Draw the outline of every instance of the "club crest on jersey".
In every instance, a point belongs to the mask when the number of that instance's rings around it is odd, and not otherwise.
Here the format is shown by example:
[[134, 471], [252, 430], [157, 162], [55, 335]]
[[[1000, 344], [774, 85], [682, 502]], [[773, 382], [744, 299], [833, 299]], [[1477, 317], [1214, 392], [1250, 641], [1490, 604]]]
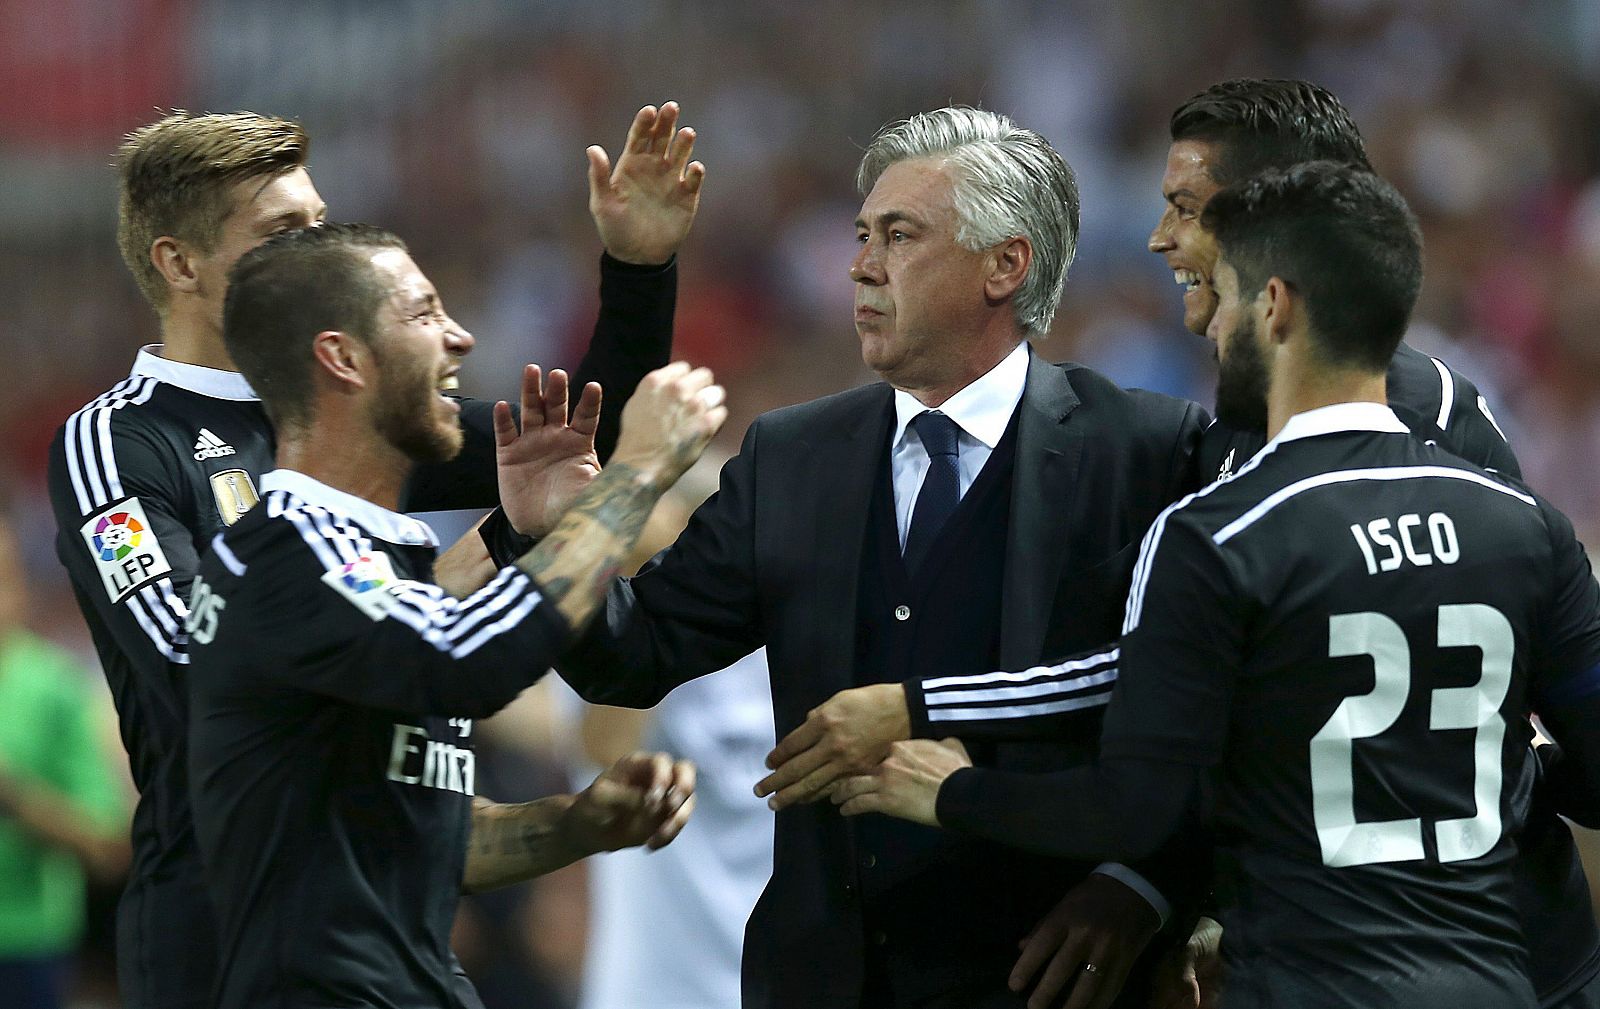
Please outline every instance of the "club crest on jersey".
[[398, 579], [386, 554], [376, 552], [360, 557], [324, 574], [322, 580], [350, 601], [365, 614], [375, 621], [382, 620], [397, 603], [390, 591], [406, 583]]
[[231, 525], [259, 502], [259, 496], [248, 473], [241, 469], [229, 469], [211, 475], [210, 482], [220, 515], [225, 525]]
[[141, 587], [171, 572], [171, 567], [150, 527], [150, 523], [138, 498], [134, 497], [114, 505], [91, 517], [81, 526], [80, 532], [94, 560], [107, 592], [113, 602], [120, 602]]

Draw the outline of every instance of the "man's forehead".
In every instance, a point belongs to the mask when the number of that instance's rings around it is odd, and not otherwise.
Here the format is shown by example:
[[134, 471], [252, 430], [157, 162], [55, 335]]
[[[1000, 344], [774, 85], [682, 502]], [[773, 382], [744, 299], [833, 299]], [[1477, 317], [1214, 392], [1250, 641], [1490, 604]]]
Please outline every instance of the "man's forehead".
[[943, 159], [919, 158], [892, 163], [880, 176], [863, 202], [860, 217], [867, 222], [887, 214], [908, 213], [918, 217], [925, 218], [954, 207], [953, 184]]
[[245, 214], [254, 219], [264, 219], [290, 213], [308, 213], [315, 217], [325, 212], [326, 207], [305, 168], [299, 167], [290, 171], [245, 179], [235, 185], [233, 192], [235, 214]]
[[402, 305], [428, 301], [437, 297], [435, 288], [405, 250], [396, 248], [384, 248], [373, 252], [369, 260], [390, 289], [390, 301]]
[[1219, 155], [1218, 145], [1213, 141], [1186, 139], [1173, 142], [1169, 149], [1166, 170], [1162, 180], [1163, 193], [1168, 196], [1185, 194], [1204, 201], [1223, 187], [1216, 182], [1211, 173]]

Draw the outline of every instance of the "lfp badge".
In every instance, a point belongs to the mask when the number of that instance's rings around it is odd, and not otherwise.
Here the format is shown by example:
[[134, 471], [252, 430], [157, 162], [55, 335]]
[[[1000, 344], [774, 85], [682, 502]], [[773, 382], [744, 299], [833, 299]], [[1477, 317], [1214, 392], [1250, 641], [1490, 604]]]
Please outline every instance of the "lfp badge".
[[158, 542], [140, 501], [136, 496], [116, 504], [93, 516], [80, 528], [80, 532], [95, 562], [108, 594], [113, 601], [119, 602], [140, 587], [171, 573], [171, 568]]
[[120, 511], [99, 519], [95, 526], [93, 536], [93, 546], [102, 561], [120, 560], [136, 550], [142, 540], [143, 524], [126, 511]]
[[346, 598], [372, 620], [383, 620], [396, 601], [388, 590], [397, 586], [397, 578], [387, 554], [375, 551], [326, 572], [321, 580]]

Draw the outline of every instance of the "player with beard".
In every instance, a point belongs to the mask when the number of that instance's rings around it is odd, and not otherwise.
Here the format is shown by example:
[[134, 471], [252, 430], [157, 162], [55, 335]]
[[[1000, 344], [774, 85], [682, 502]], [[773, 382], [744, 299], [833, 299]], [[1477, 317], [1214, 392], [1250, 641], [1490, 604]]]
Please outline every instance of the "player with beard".
[[[820, 798], [840, 776], [870, 768], [896, 739], [956, 736], [970, 740], [1045, 738], [1078, 730], [1074, 722], [1109, 698], [1113, 674], [1108, 664], [1071, 665], [966, 678], [942, 677], [843, 691], [776, 747], [768, 761], [775, 771], [757, 787], [760, 794], [774, 793], [780, 805]], [[1171, 115], [1169, 155], [1161, 189], [1166, 206], [1148, 247], [1165, 258], [1185, 290], [1183, 301], [1185, 328], [1204, 336], [1217, 306], [1212, 279], [1217, 252], [1215, 240], [1200, 223], [1204, 206], [1220, 188], [1261, 171], [1318, 159], [1369, 168], [1362, 137], [1345, 107], [1327, 90], [1305, 81], [1241, 79], [1216, 84], [1180, 105]], [[1588, 885], [1570, 830], [1557, 814], [1547, 790], [1530, 788], [1521, 793], [1531, 797], [1518, 865], [1518, 900], [1525, 909], [1533, 976], [1544, 1009], [1600, 1008], [1600, 937], [1588, 897]], [[1387, 379], [1388, 404], [1413, 433], [1488, 469], [1518, 477], [1521, 469], [1479, 390], [1458, 372], [1401, 342], [1390, 362]], [[1252, 362], [1242, 356], [1219, 368], [1218, 421], [1207, 430], [1198, 451], [1195, 489], [1244, 465], [1266, 443], [1263, 390], [1250, 387]], [[1112, 976], [1139, 951], [1091, 947], [1057, 910], [1029, 935], [1012, 978], [1018, 988], [1038, 978], [1031, 1004], [1044, 1007], [1091, 962]], [[1216, 934], [1199, 933], [1191, 953], [1215, 952]], [[1560, 760], [1557, 748], [1540, 746], [1541, 762]], [[1541, 765], [1529, 765], [1530, 777], [1538, 778]], [[1195, 966], [1184, 967], [1193, 986]]]
[[974, 768], [957, 742], [901, 741], [873, 774], [848, 778], [833, 793], [845, 814], [883, 812], [1059, 856], [1137, 858], [1189, 823], [1206, 821], [1214, 831], [1229, 1009], [1534, 1007], [1512, 869], [1532, 754], [1529, 709], [1535, 706], [1569, 752], [1556, 776], [1584, 810], [1600, 799], [1600, 588], [1568, 520], [1522, 486], [1416, 438], [1384, 402], [1387, 370], [1421, 283], [1420, 230], [1398, 193], [1371, 173], [1320, 161], [1264, 174], [1215, 195], [1203, 215], [1219, 244], [1216, 311], [1209, 325], [1230, 383], [1219, 405], [1235, 423], [1256, 420], [1264, 402], [1270, 441], [1243, 469], [1166, 509], [1143, 540], [1117, 654], [1082, 657], [1118, 667], [1097, 766], [1043, 775]]
[[[121, 996], [130, 1009], [198, 1009], [211, 1005], [216, 935], [206, 899], [188, 806], [183, 737], [187, 671], [186, 602], [200, 553], [213, 537], [257, 503], [260, 475], [272, 466], [274, 437], [254, 388], [237, 372], [221, 335], [227, 272], [240, 255], [272, 235], [321, 222], [326, 210], [305, 166], [310, 140], [297, 123], [251, 113], [197, 116], [179, 112], [134, 132], [119, 153], [119, 246], [142, 292], [161, 317], [162, 344], [142, 349], [129, 377], [67, 419], [52, 445], [49, 484], [58, 526], [57, 553], [66, 567], [117, 705], [122, 736], [140, 798], [132, 824], [133, 864], [118, 911], [118, 977]], [[675, 289], [673, 256], [693, 220], [704, 168], [690, 160], [693, 131], [677, 129], [677, 106], [640, 110], [614, 167], [602, 148], [590, 148], [590, 206], [603, 243], [600, 314], [589, 351], [577, 372], [579, 389], [595, 379], [620, 399], [669, 356]], [[452, 462], [419, 468], [406, 488], [404, 507], [415, 511], [495, 506], [499, 479], [530, 493], [511, 496], [533, 506], [494, 514], [483, 526], [485, 543], [503, 564], [517, 553], [524, 533], [544, 532], [615, 442], [615, 420], [598, 417], [598, 389], [581, 402], [572, 420], [582, 432], [597, 432], [594, 444], [567, 427], [565, 376], [553, 373], [548, 398], [531, 371], [523, 395], [537, 405], [524, 435], [497, 453], [489, 403], [459, 399], [467, 443]]]
[[[473, 719], [489, 716], [545, 673], [569, 638], [591, 618], [658, 498], [698, 456], [727, 415], [709, 372], [677, 363], [647, 375], [624, 411], [615, 457], [537, 547], [500, 570], [435, 572], [433, 531], [397, 511], [413, 466], [447, 461], [461, 451], [460, 405], [438, 391], [473, 345], [471, 336], [450, 322], [437, 293], [394, 235], [362, 225], [329, 225], [279, 236], [241, 258], [231, 277], [224, 326], [229, 353], [256, 390], [277, 432], [277, 468], [261, 476], [264, 502], [216, 537], [199, 569], [188, 626], [192, 669], [188, 755], [194, 821], [219, 928], [220, 972], [216, 1004], [225, 1009], [273, 1005], [477, 1006], [449, 947], [457, 894], [530, 878], [597, 851], [670, 842], [692, 810], [693, 767], [658, 754], [624, 757], [582, 793], [513, 806], [474, 805]], [[506, 446], [519, 436], [508, 404], [495, 407], [496, 440]]]

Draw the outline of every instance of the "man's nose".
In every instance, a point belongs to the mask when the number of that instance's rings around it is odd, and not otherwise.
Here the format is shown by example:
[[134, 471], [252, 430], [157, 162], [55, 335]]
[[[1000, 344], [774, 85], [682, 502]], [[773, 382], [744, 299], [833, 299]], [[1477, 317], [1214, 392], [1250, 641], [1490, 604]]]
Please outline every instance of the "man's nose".
[[449, 353], [463, 355], [469, 353], [475, 344], [475, 338], [452, 318], [448, 322], [446, 330], [446, 348]]
[[1147, 247], [1150, 252], [1160, 254], [1171, 250], [1177, 246], [1173, 239], [1170, 218], [1171, 214], [1170, 210], [1163, 214], [1148, 239]]
[[857, 253], [849, 269], [849, 277], [857, 283], [876, 284], [881, 282], [882, 274], [879, 253], [875, 244], [869, 240], [861, 243]]

